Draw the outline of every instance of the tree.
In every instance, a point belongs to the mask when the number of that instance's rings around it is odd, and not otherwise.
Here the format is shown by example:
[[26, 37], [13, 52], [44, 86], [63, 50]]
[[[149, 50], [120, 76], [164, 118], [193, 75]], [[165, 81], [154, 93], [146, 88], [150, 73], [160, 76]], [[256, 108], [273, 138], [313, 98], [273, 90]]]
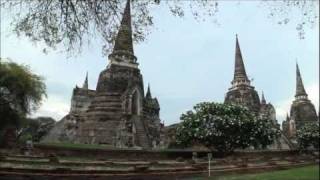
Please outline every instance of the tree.
[[8, 126], [15, 127], [19, 127], [25, 119], [26, 115], [30, 113], [34, 110], [38, 108], [44, 96], [46, 96], [46, 88], [42, 78], [36, 74], [32, 73], [28, 66], [16, 64], [16, 63], [8, 61], [4, 61], [0, 58], [0, 131], [5, 130]]
[[307, 149], [311, 147], [318, 149], [319, 149], [320, 134], [319, 129], [319, 124], [317, 123], [309, 123], [305, 125], [301, 128], [302, 129], [297, 130], [297, 140], [299, 148], [303, 150], [303, 149]]
[[[23, 0], [2, 0], [1, 6], [13, 13], [14, 20], [12, 24], [15, 34], [19, 35], [24, 35], [34, 42], [44, 42], [48, 48], [56, 48], [59, 45], [63, 44], [67, 52], [81, 51], [82, 46], [84, 42], [90, 43], [90, 40], [97, 38], [103, 41], [104, 45], [104, 53], [110, 52], [120, 21], [123, 10], [124, 0]], [[137, 43], [143, 41], [151, 31], [151, 26], [154, 24], [152, 12], [154, 8], [162, 4], [168, 7], [170, 13], [179, 17], [184, 17], [186, 9], [198, 20], [202, 20], [216, 18], [219, 8], [221, 0], [195, 0], [191, 1], [175, 0], [152, 0], [146, 1], [132, 0], [134, 39]], [[301, 18], [296, 28], [301, 38], [304, 38], [304, 29], [308, 24], [312, 28], [318, 21], [318, 10], [317, 12], [318, 1], [314, 0], [297, 0], [267, 1], [261, 0], [262, 7], [267, 7], [269, 10], [269, 17], [276, 20], [279, 25], [287, 24], [290, 21], [291, 13], [295, 13], [297, 8]], [[44, 53], [48, 49], [44, 48]]]
[[214, 149], [223, 153], [230, 153], [239, 148], [242, 149], [252, 146], [257, 148], [269, 146], [280, 134], [280, 130], [275, 126], [273, 124], [271, 120], [257, 117], [246, 108], [241, 106], [207, 102], [200, 103], [195, 106], [193, 111], [189, 111], [181, 115], [181, 123], [177, 129], [177, 142], [180, 144], [190, 145], [194, 143], [200, 143], [213, 150]]
[[55, 124], [55, 120], [50, 117], [39, 117], [35, 118], [27, 118], [18, 130], [18, 139], [22, 142], [24, 142], [29, 139], [35, 141], [33, 142], [38, 142], [53, 128]]

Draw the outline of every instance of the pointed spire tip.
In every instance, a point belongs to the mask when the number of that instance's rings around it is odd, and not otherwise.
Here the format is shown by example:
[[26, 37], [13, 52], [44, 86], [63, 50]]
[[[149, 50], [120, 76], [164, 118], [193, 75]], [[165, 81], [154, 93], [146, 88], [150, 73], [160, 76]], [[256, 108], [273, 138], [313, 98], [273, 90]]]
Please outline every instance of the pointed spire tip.
[[235, 56], [235, 63], [234, 78], [233, 82], [243, 82], [243, 80], [247, 82], [250, 82], [246, 73], [244, 64], [240, 47], [237, 35], [236, 33], [236, 39]]
[[146, 96], [148, 98], [152, 98], [150, 87], [150, 83], [148, 83], [148, 86]]
[[113, 50], [113, 52], [118, 51], [124, 51], [128, 52], [133, 55], [133, 45], [132, 34], [131, 15], [130, 0], [127, 0], [125, 8], [122, 15], [122, 18], [119, 29], [118, 34], [117, 34]]
[[262, 90], [261, 102], [262, 104], [266, 104], [265, 95], [264, 97], [264, 92]]
[[307, 94], [304, 87], [300, 71], [298, 63], [296, 65], [296, 95], [295, 95], [296, 97], [301, 96], [307, 96]]
[[87, 70], [85, 80], [82, 88], [87, 89], [88, 89], [88, 72]]

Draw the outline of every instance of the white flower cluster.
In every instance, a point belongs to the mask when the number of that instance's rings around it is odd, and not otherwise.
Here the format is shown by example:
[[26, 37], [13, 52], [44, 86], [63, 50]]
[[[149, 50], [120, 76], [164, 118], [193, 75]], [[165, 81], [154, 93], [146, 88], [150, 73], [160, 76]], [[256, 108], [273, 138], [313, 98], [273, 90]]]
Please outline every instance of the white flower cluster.
[[208, 146], [212, 146], [221, 151], [231, 151], [237, 148], [245, 148], [251, 146], [265, 146], [271, 144], [278, 135], [280, 131], [279, 128], [274, 127], [271, 120], [259, 118], [255, 116], [247, 109], [239, 106], [205, 102], [198, 104], [194, 107], [194, 111], [189, 111], [181, 115], [182, 122], [180, 126], [177, 130], [177, 139], [182, 142], [192, 142], [197, 141]]

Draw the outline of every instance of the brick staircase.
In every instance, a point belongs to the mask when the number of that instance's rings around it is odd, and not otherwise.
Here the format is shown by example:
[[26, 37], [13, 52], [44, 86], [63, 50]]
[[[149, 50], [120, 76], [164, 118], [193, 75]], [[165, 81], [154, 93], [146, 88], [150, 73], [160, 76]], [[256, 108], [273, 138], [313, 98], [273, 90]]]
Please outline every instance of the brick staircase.
[[136, 136], [138, 144], [139, 145], [144, 148], [150, 148], [150, 143], [148, 138], [147, 135], [144, 125], [139, 116], [135, 115], [133, 115], [132, 118], [132, 120], [136, 128]]

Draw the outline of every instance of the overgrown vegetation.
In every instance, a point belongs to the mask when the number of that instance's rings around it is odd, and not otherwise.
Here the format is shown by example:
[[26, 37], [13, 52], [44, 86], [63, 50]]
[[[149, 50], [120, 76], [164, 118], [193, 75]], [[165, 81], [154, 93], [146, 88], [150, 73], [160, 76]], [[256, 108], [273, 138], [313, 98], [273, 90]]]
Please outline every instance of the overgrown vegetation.
[[299, 147], [302, 150], [310, 148], [314, 148], [319, 149], [320, 133], [319, 128], [319, 124], [317, 123], [309, 123], [305, 125], [302, 128], [297, 131], [297, 139]]
[[46, 96], [46, 87], [43, 81], [43, 78], [35, 74], [30, 70], [28, 66], [22, 65], [9, 61], [5, 61], [2, 59], [0, 59], [0, 130], [1, 134], [4, 134], [4, 131], [9, 127], [16, 129], [22, 126], [26, 119], [26, 115], [30, 114], [34, 110], [38, 108], [40, 104], [42, 99]]

